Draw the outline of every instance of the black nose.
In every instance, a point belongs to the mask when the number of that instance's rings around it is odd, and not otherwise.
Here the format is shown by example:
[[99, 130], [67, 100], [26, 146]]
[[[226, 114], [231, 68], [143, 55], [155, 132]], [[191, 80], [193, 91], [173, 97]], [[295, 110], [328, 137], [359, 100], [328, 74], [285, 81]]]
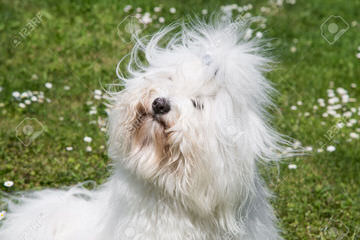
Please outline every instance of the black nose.
[[155, 114], [165, 114], [169, 112], [170, 110], [170, 106], [169, 101], [165, 98], [157, 98], [153, 101], [152, 106], [153, 110]]

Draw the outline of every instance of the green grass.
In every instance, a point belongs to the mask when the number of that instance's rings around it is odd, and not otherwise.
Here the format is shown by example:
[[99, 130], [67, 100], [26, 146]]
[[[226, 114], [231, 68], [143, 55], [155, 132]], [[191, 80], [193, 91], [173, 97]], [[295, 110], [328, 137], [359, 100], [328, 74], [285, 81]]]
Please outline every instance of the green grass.
[[[126, 2], [105, 0], [101, 2], [89, 1], [33, 1], [4, 0], [0, 4], [0, 83], [2, 89], [0, 95], [0, 190], [8, 192], [22, 190], [64, 186], [91, 179], [101, 183], [108, 177], [108, 160], [106, 151], [106, 136], [101, 130], [97, 120], [106, 118], [105, 107], [102, 100], [94, 100], [94, 91], [116, 80], [115, 69], [117, 62], [131, 49], [128, 33], [124, 30], [125, 24], [118, 25], [128, 14], [123, 11]], [[270, 6], [269, 1], [252, 1], [254, 7], [250, 12], [254, 15], [264, 15], [267, 20], [264, 36], [271, 39], [273, 51], [278, 63], [268, 77], [280, 93], [274, 98], [279, 108], [274, 111], [274, 125], [283, 133], [301, 141], [303, 146], [311, 146], [314, 150], [305, 156], [286, 160], [280, 164], [280, 172], [275, 166], [263, 170], [264, 176], [276, 196], [273, 203], [286, 239], [342, 239], [360, 239], [360, 148], [359, 139], [350, 139], [349, 134], [360, 128], [358, 110], [351, 116], [357, 122], [352, 126], [346, 126], [336, 131], [329, 145], [336, 146], [336, 151], [318, 153], [321, 143], [326, 141], [325, 135], [337, 123], [334, 117], [323, 117], [324, 107], [314, 110], [318, 97], [327, 100], [327, 89], [346, 88], [351, 98], [360, 98], [360, 60], [356, 58], [360, 44], [360, 19], [358, 14], [360, 2], [355, 0], [299, 1], [294, 5], [284, 3], [283, 8], [270, 7], [270, 13], [261, 13], [261, 7]], [[190, 14], [199, 14], [205, 7], [210, 13], [226, 3], [213, 1], [172, 1], [132, 1], [131, 5], [153, 13], [153, 7], [161, 5], [164, 9], [157, 15], [165, 18], [166, 24]], [[320, 26], [331, 15], [341, 15], [350, 26], [347, 32], [331, 46], [321, 37]], [[44, 126], [42, 134], [27, 148], [16, 138], [16, 127], [26, 117], [38, 119]], [[52, 102], [34, 103], [23, 109], [18, 106], [20, 102], [11, 96], [14, 91], [23, 92], [27, 90], [42, 91]], [[16, 48], [11, 42], [38, 12], [42, 13], [42, 22]], [[358, 100], [343, 105], [337, 113], [342, 113], [355, 106], [356, 110], [360, 106]], [[162, 26], [158, 23], [152, 23], [144, 30], [144, 34], [150, 33]], [[8, 188], [1, 185], [6, 180], [14, 181], [14, 187]], [[244, 5], [250, 1], [224, 1]], [[97, 114], [89, 115], [92, 106], [97, 107]], [[93, 138], [91, 143], [83, 142], [85, 135]], [[50, 90], [44, 86], [48, 81], [54, 85]], [[177, 9], [175, 14], [168, 13], [171, 6]], [[297, 165], [297, 169], [288, 169], [289, 163]], [[73, 151], [66, 151], [67, 146], [73, 146]], [[290, 109], [293, 105], [298, 105], [296, 111]], [[350, 87], [353, 82], [359, 85], [355, 88]], [[86, 151], [87, 146], [93, 147], [91, 152]], [[64, 86], [69, 86], [70, 90], [64, 90]], [[358, 20], [357, 26], [351, 23]], [[345, 124], [350, 118], [344, 118]], [[296, 52], [290, 51], [295, 46]], [[299, 106], [296, 101], [303, 101]]]

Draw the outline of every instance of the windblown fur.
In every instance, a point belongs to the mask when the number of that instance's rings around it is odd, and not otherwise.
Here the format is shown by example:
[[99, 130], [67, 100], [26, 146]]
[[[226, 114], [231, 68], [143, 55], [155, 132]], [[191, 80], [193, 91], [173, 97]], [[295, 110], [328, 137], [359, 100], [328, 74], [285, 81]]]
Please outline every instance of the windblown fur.
[[[0, 240], [34, 239], [39, 240], [119, 240], [134, 239], [169, 240], [215, 240], [222, 239], [245, 240], [271, 240], [280, 239], [273, 210], [268, 201], [270, 196], [257, 172], [257, 163], [277, 160], [285, 142], [268, 124], [266, 108], [272, 105], [270, 97], [273, 89], [263, 75], [268, 69], [269, 59], [263, 55], [262, 43], [255, 40], [245, 40], [244, 35], [246, 23], [227, 20], [215, 20], [211, 23], [175, 24], [163, 29], [147, 41], [138, 39], [127, 68], [128, 76], [124, 77], [117, 71], [124, 87], [122, 91], [109, 93], [110, 108], [108, 132], [109, 138], [109, 155], [114, 163], [113, 175], [107, 183], [95, 190], [87, 190], [79, 186], [64, 190], [46, 190], [30, 193], [19, 199], [21, 204], [10, 203], [8, 216], [0, 231]], [[167, 99], [171, 109], [165, 114], [155, 114], [153, 104], [156, 98]], [[140, 55], [145, 57], [145, 61], [140, 60]]]

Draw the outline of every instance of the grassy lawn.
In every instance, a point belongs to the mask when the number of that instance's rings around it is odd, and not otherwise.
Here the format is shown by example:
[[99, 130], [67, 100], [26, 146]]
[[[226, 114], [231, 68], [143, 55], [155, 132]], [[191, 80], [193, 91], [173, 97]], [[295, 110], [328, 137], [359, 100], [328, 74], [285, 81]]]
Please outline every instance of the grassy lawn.
[[[136, 14], [138, 7], [143, 21], [150, 21], [145, 13], [150, 13], [151, 23], [139, 25], [143, 34], [148, 34], [166, 24], [190, 14], [207, 15], [223, 6], [236, 3], [240, 6], [246, 6], [243, 12], [264, 17], [253, 33], [262, 32], [264, 38], [269, 38], [277, 63], [268, 76], [280, 93], [274, 98], [279, 108], [274, 111], [274, 125], [281, 132], [300, 141], [294, 143], [294, 147], [301, 145], [307, 149], [308, 155], [283, 161], [279, 166], [262, 168], [264, 177], [276, 195], [273, 202], [282, 227], [284, 239], [360, 239], [360, 103], [360, 19], [359, 15], [360, 1], [353, 0], [303, 1], [278, 1], [278, 5], [269, 1], [247, 1], [152, 1], [80, 1], [38, 1], [2, 0], [0, 7], [0, 190], [10, 193], [21, 190], [64, 186], [91, 179], [101, 183], [108, 177], [109, 161], [106, 154], [106, 138], [104, 126], [106, 114], [99, 90], [116, 81], [115, 67], [118, 61], [131, 49], [126, 16]], [[25, 134], [33, 132], [39, 135], [32, 140]], [[13, 187], [3, 186], [4, 181], [14, 181]], [[33, 128], [24, 133], [24, 126], [32, 126]], [[127, 12], [123, 9], [129, 4], [133, 7]], [[334, 38], [339, 32], [339, 38], [331, 45]], [[333, 18], [328, 19], [332, 14], [343, 18]], [[233, 15], [239, 15], [238, 10], [232, 10]], [[321, 33], [322, 25], [325, 38]]]

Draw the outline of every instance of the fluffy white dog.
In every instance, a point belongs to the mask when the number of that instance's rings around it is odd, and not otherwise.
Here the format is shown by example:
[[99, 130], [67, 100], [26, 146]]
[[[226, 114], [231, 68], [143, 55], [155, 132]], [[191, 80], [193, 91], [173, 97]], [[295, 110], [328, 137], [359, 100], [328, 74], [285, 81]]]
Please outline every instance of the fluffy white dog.
[[[280, 239], [273, 210], [268, 201], [270, 195], [264, 186], [257, 169], [257, 163], [277, 160], [286, 142], [268, 123], [266, 109], [271, 104], [270, 95], [272, 88], [262, 73], [268, 70], [269, 61], [262, 53], [262, 44], [257, 40], [246, 40], [244, 36], [246, 23], [225, 20], [217, 20], [209, 24], [204, 23], [171, 25], [152, 36], [148, 41], [139, 40], [131, 53], [130, 63], [127, 69], [130, 75], [126, 79], [118, 74], [124, 83], [124, 90], [110, 94], [109, 133], [109, 155], [114, 163], [113, 174], [107, 183], [95, 190], [88, 190], [79, 186], [64, 190], [45, 190], [26, 194], [19, 199], [20, 204], [9, 201], [9, 213], [0, 231], [1, 240], [208, 240], [269, 240]], [[174, 33], [179, 26], [181, 31]]]

